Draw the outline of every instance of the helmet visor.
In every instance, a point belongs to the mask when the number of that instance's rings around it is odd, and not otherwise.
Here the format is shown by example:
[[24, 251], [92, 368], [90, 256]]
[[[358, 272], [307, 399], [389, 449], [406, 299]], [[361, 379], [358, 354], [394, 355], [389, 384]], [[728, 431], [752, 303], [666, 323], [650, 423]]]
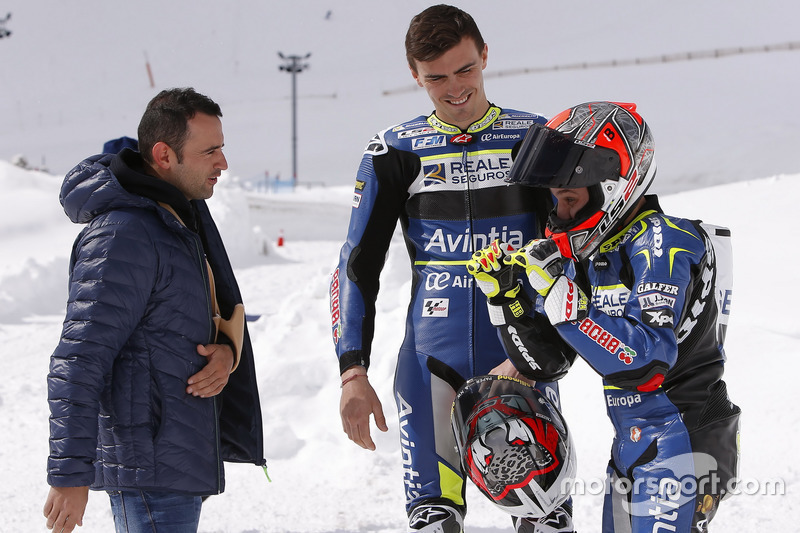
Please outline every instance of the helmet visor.
[[529, 128], [516, 157], [507, 181], [533, 187], [556, 188], [573, 188], [588, 187], [609, 180], [616, 180], [620, 178], [621, 165], [618, 153], [612, 149], [592, 144], [583, 144], [560, 132], [540, 124], [534, 124]]

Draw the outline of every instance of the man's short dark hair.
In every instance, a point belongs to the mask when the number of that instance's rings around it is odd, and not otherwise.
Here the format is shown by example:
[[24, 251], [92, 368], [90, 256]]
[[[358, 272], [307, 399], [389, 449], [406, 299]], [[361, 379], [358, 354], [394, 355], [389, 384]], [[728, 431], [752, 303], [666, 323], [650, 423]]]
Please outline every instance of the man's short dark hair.
[[182, 151], [188, 132], [188, 122], [198, 112], [213, 116], [222, 117], [220, 106], [206, 96], [196, 92], [193, 88], [173, 88], [161, 91], [149, 102], [138, 127], [138, 140], [140, 153], [146, 162], [153, 165], [152, 154], [152, 147], [159, 142], [164, 142], [174, 150], [180, 164], [182, 156]]
[[410, 67], [416, 72], [416, 61], [432, 61], [437, 59], [449, 50], [460, 43], [463, 38], [467, 37], [473, 39], [480, 53], [484, 50], [485, 42], [474, 20], [468, 13], [454, 6], [440, 4], [429, 7], [414, 17], [411, 21], [405, 39], [406, 56]]

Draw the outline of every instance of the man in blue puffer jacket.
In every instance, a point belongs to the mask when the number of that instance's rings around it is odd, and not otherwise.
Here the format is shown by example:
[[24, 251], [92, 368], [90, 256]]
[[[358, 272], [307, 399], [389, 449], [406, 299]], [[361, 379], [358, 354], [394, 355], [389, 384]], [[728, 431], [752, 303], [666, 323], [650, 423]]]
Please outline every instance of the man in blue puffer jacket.
[[51, 358], [48, 386], [50, 417], [49, 495], [44, 509], [48, 528], [68, 532], [81, 523], [90, 488], [109, 491], [116, 530], [194, 532], [198, 526], [202, 497], [224, 491], [223, 460], [264, 464], [262, 427], [252, 350], [243, 319], [237, 328], [217, 327], [218, 315], [230, 316], [241, 297], [225, 249], [204, 200], [211, 197], [220, 172], [226, 168], [219, 105], [191, 89], [162, 90], [148, 105], [138, 128], [140, 153], [127, 149], [116, 155], [95, 156], [82, 162], [65, 177], [60, 200], [72, 222], [88, 224], [75, 241], [71, 260], [69, 299], [61, 339]]

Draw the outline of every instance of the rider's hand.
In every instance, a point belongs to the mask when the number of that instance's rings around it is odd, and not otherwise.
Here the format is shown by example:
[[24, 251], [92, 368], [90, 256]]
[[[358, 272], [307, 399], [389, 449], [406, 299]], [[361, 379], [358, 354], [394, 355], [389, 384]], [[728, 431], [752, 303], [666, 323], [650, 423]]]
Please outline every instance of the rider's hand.
[[505, 298], [514, 298], [519, 290], [519, 283], [514, 274], [510, 265], [504, 263], [504, 258], [515, 250], [509, 244], [496, 240], [487, 247], [474, 252], [471, 259], [466, 266], [469, 273], [474, 277], [479, 288], [488, 298], [498, 300]]
[[563, 258], [555, 242], [549, 239], [534, 239], [518, 250], [509, 254], [505, 261], [510, 265], [523, 268], [532, 287], [543, 296], [546, 296], [551, 287], [555, 282], [557, 277], [563, 273]]
[[384, 432], [389, 431], [382, 408], [382, 405], [375, 391], [369, 382], [366, 373], [366, 369], [362, 366], [355, 366], [347, 369], [341, 376], [342, 382], [342, 391], [340, 403], [340, 413], [342, 421], [343, 430], [353, 442], [365, 449], [375, 450], [375, 445], [371, 438], [370, 431], [370, 415], [374, 415], [375, 423], [379, 430]]
[[509, 254], [513, 253], [513, 247], [496, 239], [491, 245], [475, 252], [466, 266], [469, 273], [474, 277], [479, 288], [488, 298], [488, 307], [491, 323], [496, 326], [503, 325], [520, 318], [529, 312], [532, 306], [531, 302], [527, 294], [522, 290], [522, 286], [517, 278], [512, 265], [507, 261]]

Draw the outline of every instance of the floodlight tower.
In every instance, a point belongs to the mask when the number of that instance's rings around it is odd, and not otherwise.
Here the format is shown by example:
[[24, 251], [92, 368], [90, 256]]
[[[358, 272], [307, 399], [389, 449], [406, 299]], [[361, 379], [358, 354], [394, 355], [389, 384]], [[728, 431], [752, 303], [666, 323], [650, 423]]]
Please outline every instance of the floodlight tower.
[[280, 66], [280, 70], [290, 73], [292, 77], [292, 165], [293, 187], [297, 182], [297, 135], [296, 102], [297, 98], [296, 91], [296, 77], [298, 73], [302, 72], [310, 66], [303, 62], [310, 57], [311, 53], [308, 53], [304, 56], [293, 55], [285, 56], [280, 52], [278, 52], [279, 57], [286, 63]]

